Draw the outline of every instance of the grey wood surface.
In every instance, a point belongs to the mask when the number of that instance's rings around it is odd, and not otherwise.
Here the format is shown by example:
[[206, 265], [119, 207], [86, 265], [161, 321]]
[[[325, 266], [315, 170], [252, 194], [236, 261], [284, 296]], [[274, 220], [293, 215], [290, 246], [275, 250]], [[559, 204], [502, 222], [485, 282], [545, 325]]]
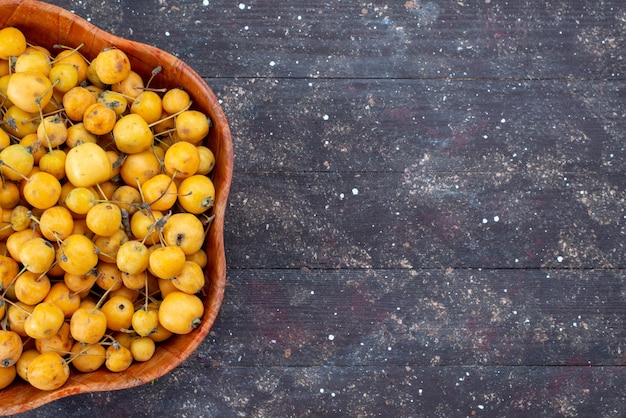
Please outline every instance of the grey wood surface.
[[625, 132], [626, 4], [619, 0], [486, 0], [336, 1], [197, 0], [73, 1], [51, 0], [115, 34], [159, 47], [180, 57], [201, 74], [219, 97], [230, 123], [235, 149], [235, 170], [225, 229], [229, 281], [222, 309], [210, 336], [184, 365], [150, 384], [119, 392], [79, 395], [52, 403], [19, 417], [97, 417], [101, 416], [254, 417], [449, 417], [484, 416], [614, 417], [626, 415], [625, 244], [626, 223]]

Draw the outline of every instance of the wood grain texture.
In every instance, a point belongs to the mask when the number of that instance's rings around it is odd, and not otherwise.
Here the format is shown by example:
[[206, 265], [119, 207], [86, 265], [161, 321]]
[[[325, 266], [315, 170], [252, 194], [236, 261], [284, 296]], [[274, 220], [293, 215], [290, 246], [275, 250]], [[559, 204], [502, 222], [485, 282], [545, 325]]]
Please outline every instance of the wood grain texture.
[[624, 76], [624, 35], [626, 15], [619, 0], [597, 2], [589, 0], [569, 1], [552, 1], [528, 0], [512, 2], [413, 0], [395, 3], [330, 1], [312, 4], [304, 0], [291, 1], [283, 5], [261, 0], [248, 2], [211, 2], [205, 7], [201, 1], [110, 3], [83, 2], [78, 4], [56, 1], [81, 15], [99, 22], [104, 29], [118, 35], [156, 44], [160, 48], [173, 51], [208, 77], [349, 78], [516, 78], [525, 79], [548, 78], [620, 79]]
[[397, 417], [549, 417], [624, 416], [625, 306], [625, 109], [626, 6], [620, 0], [583, 0], [346, 2], [179, 0], [119, 2], [76, 2], [53, 0], [114, 34], [154, 45], [178, 56], [199, 72], [217, 95], [233, 133], [235, 165], [224, 230], [228, 280], [224, 301], [211, 333], [187, 361], [155, 382], [129, 390], [73, 396], [24, 414], [20, 418], [56, 416], [81, 417], [108, 416]]

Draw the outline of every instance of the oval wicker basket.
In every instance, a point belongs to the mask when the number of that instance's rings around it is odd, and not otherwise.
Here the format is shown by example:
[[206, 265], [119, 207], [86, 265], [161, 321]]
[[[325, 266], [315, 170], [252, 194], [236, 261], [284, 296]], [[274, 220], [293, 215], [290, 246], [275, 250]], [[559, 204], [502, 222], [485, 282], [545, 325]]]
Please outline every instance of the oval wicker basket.
[[30, 42], [43, 46], [54, 52], [53, 45], [58, 44], [75, 47], [82, 42], [86, 43], [80, 50], [84, 56], [93, 57], [104, 48], [114, 46], [124, 50], [131, 60], [132, 68], [146, 79], [155, 67], [162, 66], [163, 70], [155, 77], [152, 87], [183, 87], [190, 93], [195, 107], [209, 115], [213, 124], [205, 144], [212, 149], [216, 157], [216, 165], [211, 175], [216, 189], [216, 202], [213, 211], [215, 218], [207, 235], [206, 244], [208, 262], [205, 274], [207, 280], [203, 293], [205, 312], [201, 326], [190, 334], [175, 336], [159, 346], [153, 358], [145, 363], [135, 363], [123, 373], [113, 373], [104, 369], [88, 374], [73, 372], [65, 385], [58, 390], [47, 392], [41, 391], [16, 378], [14, 383], [0, 392], [0, 415], [9, 415], [27, 411], [60, 398], [81, 393], [118, 390], [137, 386], [154, 380], [167, 373], [187, 359], [203, 340], [213, 325], [221, 305], [225, 286], [226, 272], [223, 232], [225, 210], [232, 177], [233, 163], [232, 143], [228, 123], [215, 95], [199, 75], [183, 62], [170, 54], [150, 46], [123, 39], [109, 34], [70, 12], [56, 6], [33, 0], [0, 0], [0, 27], [15, 26], [24, 32]]

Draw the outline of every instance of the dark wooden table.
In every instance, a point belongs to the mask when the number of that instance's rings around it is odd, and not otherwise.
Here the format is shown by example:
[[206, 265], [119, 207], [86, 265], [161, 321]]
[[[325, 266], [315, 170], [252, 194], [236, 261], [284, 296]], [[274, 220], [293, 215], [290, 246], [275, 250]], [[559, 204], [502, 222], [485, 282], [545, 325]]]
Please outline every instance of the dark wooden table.
[[54, 1], [110, 32], [173, 52], [197, 70], [220, 98], [231, 125], [235, 151], [235, 170], [225, 232], [229, 282], [220, 315], [209, 337], [186, 363], [161, 379], [131, 390], [75, 396], [49, 404], [19, 417], [231, 417], [406, 416], [441, 417], [609, 417], [626, 415], [626, 248], [626, 84], [626, 4], [621, 0], [419, 0], [388, 2], [241, 0]]

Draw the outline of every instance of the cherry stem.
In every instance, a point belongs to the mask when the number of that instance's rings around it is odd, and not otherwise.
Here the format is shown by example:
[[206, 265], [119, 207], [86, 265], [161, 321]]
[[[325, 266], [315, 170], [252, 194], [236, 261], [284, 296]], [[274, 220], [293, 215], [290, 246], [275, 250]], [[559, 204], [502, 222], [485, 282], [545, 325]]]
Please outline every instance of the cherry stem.
[[[3, 291], [2, 295], [0, 295], [0, 298], [10, 303], [13, 303], [5, 297], [7, 292], [11, 286], [13, 284], [14, 284], [18, 277], [22, 274], [28, 269], [24, 265], [12, 279], [9, 283], [8, 285]], [[23, 310], [27, 313], [29, 311]]]
[[97, 345], [103, 345], [102, 343], [98, 343], [96, 344], [86, 345], [78, 352], [71, 352], [60, 351], [66, 354], [70, 355], [70, 357], [66, 362], [67, 364], [71, 363], [74, 359], [83, 356], [105, 357], [107, 357], [97, 354], [92, 354], [85, 352], [89, 349]]
[[114, 283], [111, 284], [111, 285], [101, 297], [100, 299], [94, 308], [95, 309], [99, 309], [102, 304], [108, 295], [118, 283], [119, 283], [120, 279], [116, 279]]
[[190, 102], [186, 107], [179, 111], [173, 114], [169, 115], [164, 118], [158, 120], [148, 125], [150, 127], [152, 127], [156, 125], [169, 119], [174, 118], [180, 114], [188, 110], [191, 106], [193, 102], [190, 101]]
[[[0, 299], [1, 300], [18, 309], [19, 309], [25, 313], [30, 317], [32, 314], [33, 313], [29, 311], [18, 304], [2, 296]], [[8, 318], [8, 314], [5, 314], [5, 318]]]
[[11, 170], [20, 176], [23, 180], [27, 181], [30, 179], [22, 173], [16, 169], [5, 163], [4, 160], [0, 160], [0, 166], [5, 167]]
[[144, 304], [144, 310], [147, 311], [148, 309], [148, 302], [149, 298], [148, 297], [148, 281], [146, 277], [145, 286], [145, 296], [146, 296]]
[[159, 65], [153, 69], [151, 75], [151, 76], [146, 84], [146, 88], [148, 88], [151, 82], [153, 81], [154, 77], [162, 71], [162, 67]]

